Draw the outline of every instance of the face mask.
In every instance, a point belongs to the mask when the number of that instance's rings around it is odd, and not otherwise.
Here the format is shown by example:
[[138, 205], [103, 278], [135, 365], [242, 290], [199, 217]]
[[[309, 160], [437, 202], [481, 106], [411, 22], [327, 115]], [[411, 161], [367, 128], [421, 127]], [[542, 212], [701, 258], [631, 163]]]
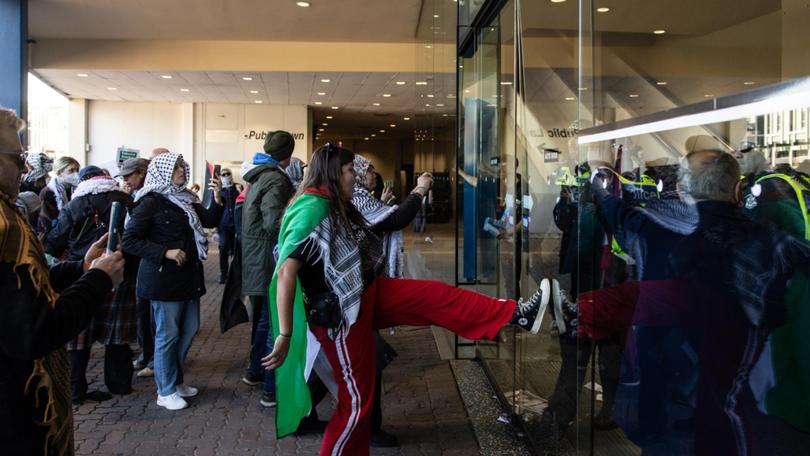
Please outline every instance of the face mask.
[[221, 181], [223, 187], [226, 188], [233, 186], [233, 178], [230, 176], [222, 176]]
[[70, 185], [74, 187], [78, 186], [79, 182], [79, 178], [78, 173], [73, 172], [71, 173], [65, 174], [63, 178], [61, 179], [63, 183], [69, 184]]

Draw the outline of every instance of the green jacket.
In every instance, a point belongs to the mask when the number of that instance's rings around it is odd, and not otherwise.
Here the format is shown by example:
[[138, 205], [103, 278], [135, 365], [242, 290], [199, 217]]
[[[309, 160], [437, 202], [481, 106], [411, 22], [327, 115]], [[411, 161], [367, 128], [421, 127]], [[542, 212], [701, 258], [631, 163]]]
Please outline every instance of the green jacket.
[[242, 224], [242, 293], [248, 296], [265, 296], [275, 268], [273, 250], [278, 240], [281, 218], [288, 203], [293, 194], [294, 188], [288, 176], [277, 166], [270, 164], [258, 166], [245, 174], [244, 178], [250, 185], [243, 205]]

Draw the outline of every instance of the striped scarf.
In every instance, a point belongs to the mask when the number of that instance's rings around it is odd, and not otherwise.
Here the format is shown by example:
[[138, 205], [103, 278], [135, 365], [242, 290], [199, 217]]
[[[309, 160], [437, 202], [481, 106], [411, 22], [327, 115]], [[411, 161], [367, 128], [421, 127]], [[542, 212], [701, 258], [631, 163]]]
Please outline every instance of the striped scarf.
[[[73, 433], [72, 412], [69, 389], [69, 366], [67, 353], [64, 348], [60, 348], [34, 361], [32, 371], [23, 393], [31, 398], [40, 416], [36, 424], [47, 429], [44, 445], [44, 454], [73, 455]], [[27, 273], [38, 297], [42, 295], [51, 308], [55, 307], [59, 295], [50, 287], [49, 272], [42, 247], [25, 220], [15, 207], [14, 203], [4, 194], [0, 193], [0, 258], [0, 262], [12, 264], [17, 275]], [[40, 404], [41, 397], [47, 398], [47, 403]], [[18, 286], [22, 285], [18, 276]]]
[[[368, 222], [372, 228], [386, 219], [397, 210], [397, 206], [388, 206], [384, 204], [380, 200], [376, 198], [364, 187], [360, 185], [356, 185], [352, 198], [352, 202]], [[404, 274], [404, 236], [402, 231], [384, 233], [383, 241], [383, 254], [386, 259], [386, 276], [393, 278], [401, 278]]]
[[144, 187], [137, 192], [134, 198], [136, 202], [149, 193], [153, 192], [161, 194], [185, 212], [195, 237], [198, 257], [201, 261], [207, 259], [208, 251], [208, 241], [198, 215], [195, 210], [194, 205], [200, 203], [199, 197], [182, 185], [175, 185], [172, 180], [175, 165], [178, 160], [182, 161], [185, 171], [185, 182], [189, 183], [190, 169], [188, 163], [183, 160], [182, 154], [170, 152], [158, 155], [150, 161], [144, 183]]

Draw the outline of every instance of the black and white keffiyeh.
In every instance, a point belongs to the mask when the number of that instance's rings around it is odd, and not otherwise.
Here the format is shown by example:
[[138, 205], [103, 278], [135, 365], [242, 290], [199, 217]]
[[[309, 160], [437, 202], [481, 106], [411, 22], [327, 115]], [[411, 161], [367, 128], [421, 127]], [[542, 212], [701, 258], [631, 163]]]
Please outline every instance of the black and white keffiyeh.
[[99, 176], [80, 182], [79, 184], [72, 194], [73, 199], [90, 194], [96, 194], [105, 193], [113, 191], [123, 191], [118, 187], [118, 182], [114, 179], [105, 175], [103, 176]]
[[[378, 224], [386, 219], [397, 210], [397, 206], [389, 206], [384, 204], [370, 193], [368, 189], [358, 184], [355, 187], [352, 199], [352, 203], [357, 208], [367, 221], [372, 229]], [[404, 273], [404, 236], [402, 231], [386, 232], [383, 238], [383, 254], [386, 260], [386, 276], [393, 278], [401, 278]]]
[[31, 152], [26, 159], [26, 163], [31, 167], [31, 171], [26, 174], [24, 178], [25, 182], [33, 183], [42, 178], [47, 176], [52, 166], [53, 160], [45, 154], [41, 152]]
[[67, 193], [67, 189], [64, 186], [69, 184], [62, 183], [60, 177], [57, 177], [50, 180], [46, 186], [52, 190], [55, 196], [57, 207], [58, 212], [61, 212], [64, 206], [65, 206], [69, 203], [70, 199]]
[[[153, 192], [161, 194], [185, 212], [195, 237], [199, 260], [206, 260], [208, 252], [208, 241], [199, 218], [194, 208], [194, 204], [199, 204], [200, 200], [198, 196], [186, 188], [190, 175], [190, 168], [183, 158], [182, 154], [169, 152], [157, 156], [150, 161], [144, 183], [144, 187], [137, 192], [134, 198], [136, 202], [146, 195]], [[175, 165], [179, 159], [183, 163], [185, 174], [185, 181], [183, 185], [175, 185], [172, 180]]]

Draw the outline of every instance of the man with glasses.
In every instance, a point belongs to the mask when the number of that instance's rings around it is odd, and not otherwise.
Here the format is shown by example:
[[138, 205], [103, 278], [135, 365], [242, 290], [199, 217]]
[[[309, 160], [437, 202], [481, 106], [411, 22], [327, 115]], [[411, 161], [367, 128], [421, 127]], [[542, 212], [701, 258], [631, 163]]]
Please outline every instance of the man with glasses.
[[70, 402], [68, 357], [64, 344], [86, 327], [106, 295], [122, 282], [124, 261], [120, 252], [104, 254], [107, 234], [91, 246], [83, 260], [60, 263], [48, 269], [42, 246], [26, 221], [15, 207], [14, 201], [19, 191], [20, 179], [26, 168], [18, 133], [25, 124], [13, 111], [0, 108], [0, 293], [3, 297], [0, 307], [0, 427], [0, 446], [4, 454], [73, 454], [73, 433], [72, 410]]

